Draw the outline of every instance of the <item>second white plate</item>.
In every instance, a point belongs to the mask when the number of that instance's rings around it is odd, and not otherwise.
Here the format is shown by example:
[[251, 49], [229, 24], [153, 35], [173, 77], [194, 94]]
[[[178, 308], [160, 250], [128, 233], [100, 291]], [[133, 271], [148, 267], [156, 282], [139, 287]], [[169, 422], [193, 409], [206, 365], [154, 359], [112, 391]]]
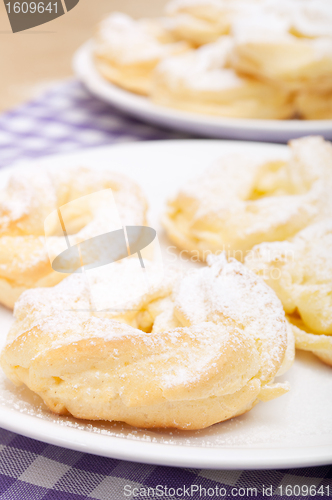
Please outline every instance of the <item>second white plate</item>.
[[113, 85], [101, 76], [95, 66], [93, 61], [92, 42], [86, 42], [75, 54], [73, 60], [73, 67], [76, 74], [92, 93], [128, 114], [154, 124], [164, 126], [173, 130], [179, 130], [209, 137], [276, 142], [285, 142], [293, 138], [309, 135], [321, 135], [327, 139], [332, 139], [332, 120], [270, 120], [248, 119], [237, 119], [218, 117], [187, 112], [161, 106], [154, 104], [150, 99], [131, 93]]

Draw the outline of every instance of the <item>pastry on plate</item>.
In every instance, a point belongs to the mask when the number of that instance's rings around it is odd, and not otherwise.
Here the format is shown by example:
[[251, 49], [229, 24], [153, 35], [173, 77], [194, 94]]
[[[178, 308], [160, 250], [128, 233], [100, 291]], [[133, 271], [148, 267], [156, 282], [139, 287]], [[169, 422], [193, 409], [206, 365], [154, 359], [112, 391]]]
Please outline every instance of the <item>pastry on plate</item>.
[[[247, 412], [260, 401], [268, 401], [289, 391], [288, 383], [275, 383], [274, 378], [287, 370], [292, 363], [294, 354], [294, 339], [280, 302], [272, 289], [260, 278], [236, 260], [229, 260], [224, 255], [210, 259], [208, 266], [180, 277], [168, 276], [158, 285], [146, 285], [139, 296], [132, 297], [133, 289], [137, 289], [137, 273], [140, 269], [139, 259], [131, 258], [104, 268], [93, 278], [100, 289], [111, 284], [110, 292], [124, 307], [101, 312], [93, 309], [84, 273], [70, 276], [54, 287], [29, 290], [22, 295], [15, 306], [16, 321], [8, 334], [7, 343], [1, 355], [1, 365], [8, 377], [18, 385], [24, 383], [33, 391], [41, 396], [51, 410], [59, 414], [69, 414], [81, 419], [122, 421], [135, 426], [187, 429], [200, 429]], [[117, 278], [124, 273], [131, 277], [132, 282], [123, 288], [118, 286]]]
[[233, 45], [231, 37], [222, 37], [218, 41], [180, 55], [164, 59], [154, 70], [151, 98], [155, 103], [192, 112], [228, 117], [241, 118], [282, 119], [292, 116], [294, 109], [290, 93], [278, 87], [267, 84], [254, 78], [239, 76], [229, 65], [229, 60]]
[[247, 256], [246, 265], [264, 279], [269, 286], [275, 290], [283, 305], [293, 329], [297, 348], [304, 350], [311, 351], [323, 361], [332, 367], [332, 221], [330, 217], [305, 229], [289, 241], [269, 243], [264, 243], [253, 248], [252, 252]]
[[284, 31], [300, 38], [308, 38], [331, 37], [332, 29], [332, 10], [330, 0], [171, 0], [166, 7], [166, 14], [174, 20], [175, 27], [174, 31], [181, 39], [188, 40], [196, 45], [200, 45], [214, 41], [222, 35], [231, 33], [239, 20], [254, 21], [259, 28], [273, 29], [278, 25], [283, 27]]
[[96, 67], [103, 77], [123, 89], [149, 97], [157, 104], [196, 113], [234, 118], [265, 119], [331, 119], [332, 59], [332, 12], [330, 0], [172, 0], [166, 5], [165, 17], [160, 18], [135, 20], [124, 14], [114, 13], [101, 23], [94, 41], [94, 58]]
[[113, 83], [125, 89], [139, 94], [148, 95], [150, 91], [151, 73], [155, 67], [164, 57], [184, 51], [188, 49], [188, 43], [181, 41], [176, 41], [167, 27], [167, 21], [156, 19], [147, 19], [135, 20], [124, 14], [118, 13], [113, 13], [100, 24], [99, 30], [95, 39], [94, 48], [95, 61], [97, 68], [104, 77]]
[[266, 159], [248, 154], [234, 153], [221, 158], [201, 176], [189, 182], [169, 201], [162, 222], [169, 238], [180, 248], [198, 255], [204, 261], [210, 253], [218, 253], [225, 251], [242, 261], [249, 250], [255, 245], [262, 242], [284, 240], [292, 236], [329, 211], [330, 204], [332, 168], [332, 145], [318, 136], [290, 141], [290, 160]]
[[299, 92], [297, 96], [296, 95], [295, 106], [297, 111], [303, 119], [317, 120], [321, 120], [332, 119], [332, 87], [330, 91], [324, 92], [318, 92], [311, 90]]
[[[134, 182], [122, 175], [106, 170], [82, 168], [60, 169], [46, 169], [38, 168], [13, 173], [9, 178], [7, 186], [0, 192], [0, 303], [12, 308], [19, 295], [28, 288], [53, 286], [67, 275], [54, 271], [51, 265], [50, 256], [54, 257], [63, 250], [64, 234], [57, 217], [52, 216], [60, 211], [65, 221], [65, 230], [72, 245], [123, 225], [145, 225], [147, 205], [141, 190]], [[114, 198], [115, 208], [113, 212], [109, 209], [109, 202], [113, 203], [112, 193]], [[45, 230], [48, 237], [45, 241]], [[45, 221], [49, 222], [46, 228]]]
[[332, 88], [332, 37], [308, 38], [300, 38], [291, 34], [279, 23], [270, 26], [262, 15], [262, 20], [255, 18], [253, 22], [251, 19], [241, 19], [234, 27], [234, 46], [231, 63], [236, 71], [282, 87], [290, 91], [298, 91], [310, 89], [319, 92], [327, 91]]
[[332, 27], [332, 10], [330, 0], [268, 0], [259, 3], [265, 7], [266, 11], [277, 15], [282, 19], [287, 20], [288, 26], [288, 31], [292, 34], [300, 38], [308, 38], [331, 37]]
[[235, 0], [231, 1], [227, 0], [173, 0], [166, 5], [166, 14], [171, 17], [173, 24], [173, 33], [182, 40], [186, 40], [196, 46], [198, 46], [216, 41], [222, 35], [230, 33], [232, 21], [241, 8], [245, 8], [247, 2]]

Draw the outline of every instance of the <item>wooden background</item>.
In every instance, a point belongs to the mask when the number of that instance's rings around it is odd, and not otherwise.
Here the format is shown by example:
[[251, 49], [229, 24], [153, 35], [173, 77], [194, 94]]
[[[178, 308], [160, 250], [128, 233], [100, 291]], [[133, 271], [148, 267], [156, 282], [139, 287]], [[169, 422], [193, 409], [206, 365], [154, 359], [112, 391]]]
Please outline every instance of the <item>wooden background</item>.
[[65, 15], [51, 22], [24, 32], [12, 33], [3, 1], [0, 0], [0, 111], [6, 110], [35, 95], [53, 82], [71, 76], [71, 59], [74, 52], [80, 45], [94, 33], [95, 27], [99, 20], [112, 11], [120, 11], [125, 12], [135, 17], [160, 15], [167, 0], [81, 0], [75, 8]]

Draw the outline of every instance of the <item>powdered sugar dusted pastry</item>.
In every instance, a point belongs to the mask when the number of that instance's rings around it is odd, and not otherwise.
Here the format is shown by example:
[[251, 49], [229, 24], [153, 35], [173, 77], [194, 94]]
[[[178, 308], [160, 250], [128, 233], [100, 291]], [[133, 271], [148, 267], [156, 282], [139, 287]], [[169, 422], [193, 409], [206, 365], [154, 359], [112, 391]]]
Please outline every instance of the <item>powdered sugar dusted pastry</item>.
[[104, 190], [112, 189], [118, 216], [123, 225], [145, 225], [146, 203], [139, 187], [129, 179], [121, 175], [105, 170], [94, 170], [83, 168], [49, 170], [33, 169], [12, 174], [5, 189], [0, 194], [0, 302], [11, 309], [19, 295], [28, 288], [43, 286], [53, 286], [65, 277], [65, 274], [53, 271], [49, 260], [50, 251], [55, 254], [60, 253], [63, 236], [62, 231], [48, 234], [53, 237], [48, 239], [49, 246], [48, 251], [45, 244], [45, 220], [52, 212], [65, 205], [70, 208], [66, 212], [66, 228], [73, 245], [83, 240], [108, 231], [113, 217], [109, 210], [104, 209], [104, 196], [99, 194], [88, 201], [84, 198], [77, 209], [70, 211], [71, 206], [67, 204], [76, 199]]
[[293, 112], [292, 98], [288, 92], [276, 87], [266, 84], [255, 79], [239, 76], [230, 68], [228, 63], [233, 44], [230, 37], [222, 37], [216, 42], [201, 47], [195, 51], [190, 51], [184, 54], [164, 59], [158, 66], [154, 73], [152, 92], [151, 97], [156, 103], [193, 112], [230, 117], [279, 119], [290, 117]]
[[[172, 0], [167, 4], [164, 18], [134, 20], [125, 14], [114, 13], [101, 23], [94, 45], [95, 63], [100, 73], [111, 82], [129, 91], [152, 97], [155, 103], [174, 108], [210, 115], [239, 118], [262, 119], [290, 119], [294, 117], [308, 119], [327, 119], [331, 117], [332, 61], [332, 5], [330, 0]], [[229, 37], [232, 41], [226, 60], [223, 45], [229, 45]]]
[[262, 19], [258, 17], [245, 19], [241, 18], [233, 25], [234, 43], [234, 48], [232, 52], [232, 65], [238, 72], [246, 74], [280, 86], [286, 89], [295, 91], [307, 89], [315, 89], [315, 91], [326, 91], [332, 88], [332, 38], [324, 37], [313, 39], [297, 37], [289, 33], [283, 22], [269, 23], [270, 17], [262, 15]]
[[[29, 290], [22, 295], [15, 307], [16, 322], [9, 333], [6, 346], [1, 357], [1, 364], [8, 377], [17, 384], [24, 383], [32, 390], [41, 396], [52, 411], [61, 414], [69, 413], [78, 418], [116, 420], [142, 427], [163, 427], [185, 429], [200, 429], [248, 411], [259, 401], [268, 401], [288, 391], [288, 383], [274, 383], [274, 378], [289, 368], [293, 358], [294, 342], [280, 302], [273, 291], [257, 276], [238, 262], [223, 256], [209, 261], [209, 267], [196, 270], [176, 281], [172, 278], [158, 286], [150, 287], [138, 298], [131, 300], [131, 288], [119, 292], [126, 298], [125, 307], [130, 314], [96, 313], [91, 306], [84, 276], [73, 275], [53, 288]], [[112, 273], [120, 266], [123, 270], [129, 266], [139, 268], [139, 260], [131, 258], [111, 266], [110, 274], [99, 273], [101, 283], [106, 279], [112, 283]]]
[[267, 0], [261, 4], [265, 7], [266, 11], [277, 15], [282, 19], [287, 20], [289, 32], [299, 37], [310, 38], [331, 37], [332, 29], [332, 3], [328, 0]]
[[181, 39], [186, 40], [197, 46], [216, 41], [222, 35], [228, 34], [231, 29], [232, 21], [241, 10], [247, 8], [250, 3], [242, 0], [173, 0], [166, 5], [166, 14], [172, 17], [173, 23], [173, 32]]
[[268, 161], [245, 154], [231, 154], [220, 159], [202, 176], [189, 182], [168, 204], [166, 213], [163, 218], [163, 224], [170, 239], [180, 248], [198, 253], [203, 261], [211, 253], [219, 253], [225, 250], [240, 260], [244, 258], [249, 249], [260, 242], [284, 240], [292, 236], [329, 210], [330, 191], [332, 171], [332, 146], [319, 137], [309, 137], [290, 142], [290, 161]]
[[295, 106], [298, 112], [302, 118], [309, 119], [319, 120], [332, 119], [332, 88], [330, 91], [324, 92], [316, 92], [313, 90], [303, 91], [298, 93], [296, 97]]
[[302, 231], [290, 241], [270, 243], [264, 243], [253, 248], [251, 253], [246, 260], [246, 265], [263, 278], [275, 291], [281, 300], [293, 329], [297, 348], [311, 351], [326, 363], [332, 366], [332, 225], [331, 217], [311, 226]]
[[119, 86], [131, 91], [141, 94], [149, 94], [151, 72], [161, 59], [167, 56], [184, 51], [189, 47], [185, 42], [177, 42], [173, 37], [162, 20], [154, 20], [144, 19], [136, 21], [124, 14], [114, 13], [101, 23], [95, 42], [95, 58], [97, 67], [104, 77]]
[[189, 40], [197, 45], [212, 42], [222, 35], [231, 33], [239, 20], [253, 21], [261, 28], [266, 28], [267, 32], [275, 29], [276, 25], [283, 26], [284, 31], [297, 36], [308, 38], [331, 37], [332, 27], [332, 9], [330, 0], [172, 0], [167, 5], [165, 13], [175, 19], [176, 32], [182, 39]]

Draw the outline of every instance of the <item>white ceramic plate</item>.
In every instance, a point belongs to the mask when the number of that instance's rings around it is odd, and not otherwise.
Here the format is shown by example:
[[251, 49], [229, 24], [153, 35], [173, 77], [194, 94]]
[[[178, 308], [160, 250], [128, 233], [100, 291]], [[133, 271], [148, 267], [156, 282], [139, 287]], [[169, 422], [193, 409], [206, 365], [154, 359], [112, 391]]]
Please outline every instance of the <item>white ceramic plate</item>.
[[[290, 381], [292, 388], [291, 392], [274, 401], [259, 404], [247, 414], [204, 430], [192, 432], [141, 430], [117, 423], [79, 421], [72, 418], [55, 416], [46, 409], [41, 400], [27, 389], [14, 387], [4, 376], [0, 369], [0, 426], [39, 440], [77, 450], [126, 460], [186, 467], [231, 469], [276, 468], [310, 466], [332, 463], [332, 370], [308, 353], [299, 353], [295, 365], [281, 379]], [[39, 162], [41, 167], [86, 165], [96, 168], [105, 167], [125, 173], [137, 181], [145, 191], [150, 205], [150, 225], [157, 229], [167, 263], [177, 258], [173, 248], [168, 248], [168, 243], [158, 224], [166, 199], [190, 178], [202, 172], [210, 162], [230, 151], [254, 152], [271, 158], [283, 158], [287, 156], [286, 146], [237, 142], [196, 140], [192, 141], [171, 141], [131, 144], [88, 150], [73, 154], [47, 158]], [[5, 342], [5, 337], [12, 320], [12, 314], [4, 308], [0, 308], [1, 345]], [[26, 162], [16, 167], [0, 170], [0, 189], [4, 184], [13, 168], [29, 168], [30, 164]]]
[[76, 74], [92, 93], [123, 111], [133, 116], [154, 124], [164, 126], [173, 130], [179, 130], [210, 137], [275, 142], [285, 142], [293, 138], [309, 135], [321, 135], [328, 139], [332, 139], [332, 120], [273, 120], [235, 119], [209, 116], [182, 111], [157, 105], [145, 97], [140, 96], [121, 89], [110, 83], [101, 76], [94, 66], [92, 54], [92, 43], [87, 41], [76, 53], [73, 60], [73, 67]]

